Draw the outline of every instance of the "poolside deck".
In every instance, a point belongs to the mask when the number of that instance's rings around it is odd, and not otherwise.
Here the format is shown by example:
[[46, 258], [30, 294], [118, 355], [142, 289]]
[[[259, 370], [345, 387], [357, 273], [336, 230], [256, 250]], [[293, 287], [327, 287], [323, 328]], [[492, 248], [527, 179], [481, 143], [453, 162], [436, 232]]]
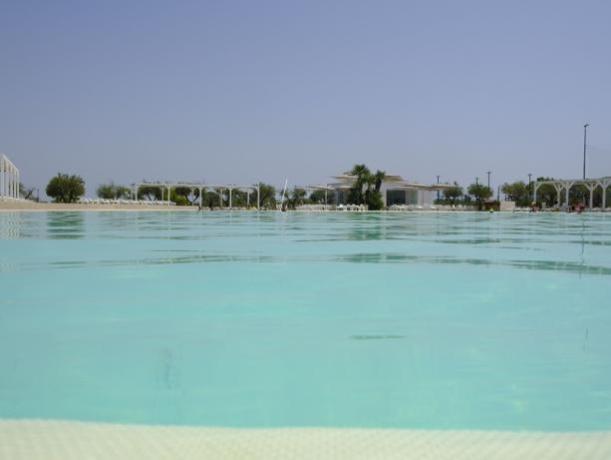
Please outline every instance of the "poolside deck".
[[0, 421], [0, 458], [16, 460], [40, 460], [103, 459], [125, 460], [200, 459], [370, 459], [374, 458], [389, 459], [481, 460], [530, 460], [563, 459], [606, 460], [611, 458], [611, 432], [555, 433], [521, 432], [349, 429], [310, 428], [304, 429], [238, 429], [120, 425], [96, 423], [27, 420], [23, 421]]

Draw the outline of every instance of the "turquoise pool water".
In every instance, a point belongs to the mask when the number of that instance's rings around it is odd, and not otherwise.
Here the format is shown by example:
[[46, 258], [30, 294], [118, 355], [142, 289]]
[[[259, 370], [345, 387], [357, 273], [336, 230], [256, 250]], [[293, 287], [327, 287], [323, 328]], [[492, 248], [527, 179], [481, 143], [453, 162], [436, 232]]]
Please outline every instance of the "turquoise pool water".
[[537, 430], [611, 430], [611, 215], [431, 213], [381, 214], [55, 212], [51, 213], [0, 213], [0, 418], [43, 418], [153, 424], [247, 427], [303, 426]]

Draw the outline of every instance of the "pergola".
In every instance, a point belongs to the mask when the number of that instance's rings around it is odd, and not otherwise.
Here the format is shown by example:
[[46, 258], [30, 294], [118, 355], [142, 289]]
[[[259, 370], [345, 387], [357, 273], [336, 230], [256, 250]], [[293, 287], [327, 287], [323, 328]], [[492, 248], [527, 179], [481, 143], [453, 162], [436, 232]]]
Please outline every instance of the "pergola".
[[534, 181], [534, 186], [533, 201], [537, 202], [537, 190], [543, 185], [551, 185], [555, 188], [557, 195], [557, 205], [561, 206], [561, 197], [563, 189], [565, 193], [565, 203], [568, 207], [569, 199], [569, 192], [572, 187], [576, 185], [583, 185], [589, 190], [589, 208], [593, 209], [593, 200], [594, 192], [598, 186], [602, 188], [602, 209], [606, 209], [606, 190], [611, 184], [611, 176], [602, 177], [602, 178], [594, 179], [549, 180], [539, 181]]
[[326, 205], [328, 201], [328, 192], [331, 191], [331, 192], [335, 191], [335, 188], [327, 184], [328, 185], [313, 185], [295, 186], [295, 188], [304, 190], [305, 191], [307, 195], [311, 195], [313, 191], [323, 190], [325, 193], [325, 202], [324, 204]]
[[3, 153], [0, 157], [0, 199], [19, 199], [20, 195], [19, 187], [20, 181], [20, 174], [19, 170]]
[[[229, 197], [229, 209], [232, 209], [232, 191], [235, 190], [257, 191], [257, 209], [260, 209], [260, 189], [259, 185], [241, 185], [231, 184], [213, 185], [200, 182], [181, 182], [143, 181], [132, 185], [134, 198], [138, 196], [137, 194], [140, 187], [157, 187], [161, 189], [162, 193], [162, 201], [167, 190], [167, 202], [170, 203], [171, 190], [177, 188], [190, 188], [193, 193], [194, 189], [199, 191], [199, 205], [203, 206], [203, 191], [212, 190], [220, 196], [220, 207], [223, 207], [222, 201], [222, 192], [228, 189]], [[247, 192], [247, 205], [250, 205], [250, 196]]]

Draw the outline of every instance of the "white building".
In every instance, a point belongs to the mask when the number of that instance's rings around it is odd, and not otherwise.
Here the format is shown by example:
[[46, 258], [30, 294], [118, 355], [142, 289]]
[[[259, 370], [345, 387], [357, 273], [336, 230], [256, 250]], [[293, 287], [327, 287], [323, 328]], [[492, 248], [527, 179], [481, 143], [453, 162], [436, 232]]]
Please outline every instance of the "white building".
[[[398, 175], [386, 175], [380, 186], [380, 191], [385, 208], [395, 205], [431, 206], [437, 197], [437, 191], [441, 192], [452, 186], [449, 184], [438, 184], [428, 185], [407, 181]], [[345, 174], [338, 176], [333, 176], [336, 182], [329, 185], [336, 191], [336, 200], [337, 204], [349, 204], [349, 192], [356, 180], [356, 176]]]
[[20, 199], [19, 183], [20, 185], [20, 174], [18, 169], [3, 153], [0, 157], [0, 200], [16, 199]]

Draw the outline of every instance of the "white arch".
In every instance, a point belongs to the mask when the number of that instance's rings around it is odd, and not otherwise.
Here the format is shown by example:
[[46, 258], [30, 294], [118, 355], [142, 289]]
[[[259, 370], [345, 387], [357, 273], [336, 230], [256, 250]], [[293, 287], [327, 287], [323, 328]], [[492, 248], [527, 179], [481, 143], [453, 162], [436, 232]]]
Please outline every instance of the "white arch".
[[602, 200], [601, 209], [606, 209], [606, 191], [609, 186], [611, 186], [611, 177], [607, 176], [602, 178], [594, 179], [554, 180], [534, 181], [533, 192], [533, 201], [537, 202], [537, 192], [540, 186], [547, 184], [553, 185], [557, 192], [558, 208], [561, 204], [561, 191], [565, 190], [565, 201], [564, 205], [568, 207], [569, 199], [569, 193], [571, 188], [576, 185], [582, 185], [586, 187], [589, 192], [588, 208], [593, 209], [593, 202], [594, 192], [599, 186], [602, 191]]
[[[132, 184], [133, 194], [137, 196], [138, 189], [142, 186], [147, 186], [158, 187], [162, 189], [162, 195], [164, 195], [164, 190], [167, 190], [168, 199], [167, 204], [170, 204], [170, 193], [172, 188], [180, 187], [184, 187], [199, 191], [199, 205], [202, 206], [203, 201], [203, 191], [212, 190], [221, 196], [220, 205], [222, 209], [222, 192], [227, 189], [229, 196], [229, 209], [232, 209], [232, 191], [237, 190], [257, 192], [257, 209], [260, 209], [260, 189], [259, 185], [249, 185], [227, 184], [216, 185], [212, 184], [206, 184], [202, 182], [169, 182], [155, 181], [153, 182], [144, 181]], [[247, 193], [247, 201], [250, 205], [250, 198]]]
[[20, 173], [17, 167], [4, 155], [0, 155], [0, 199], [4, 200], [7, 199], [20, 199], [19, 193]]

